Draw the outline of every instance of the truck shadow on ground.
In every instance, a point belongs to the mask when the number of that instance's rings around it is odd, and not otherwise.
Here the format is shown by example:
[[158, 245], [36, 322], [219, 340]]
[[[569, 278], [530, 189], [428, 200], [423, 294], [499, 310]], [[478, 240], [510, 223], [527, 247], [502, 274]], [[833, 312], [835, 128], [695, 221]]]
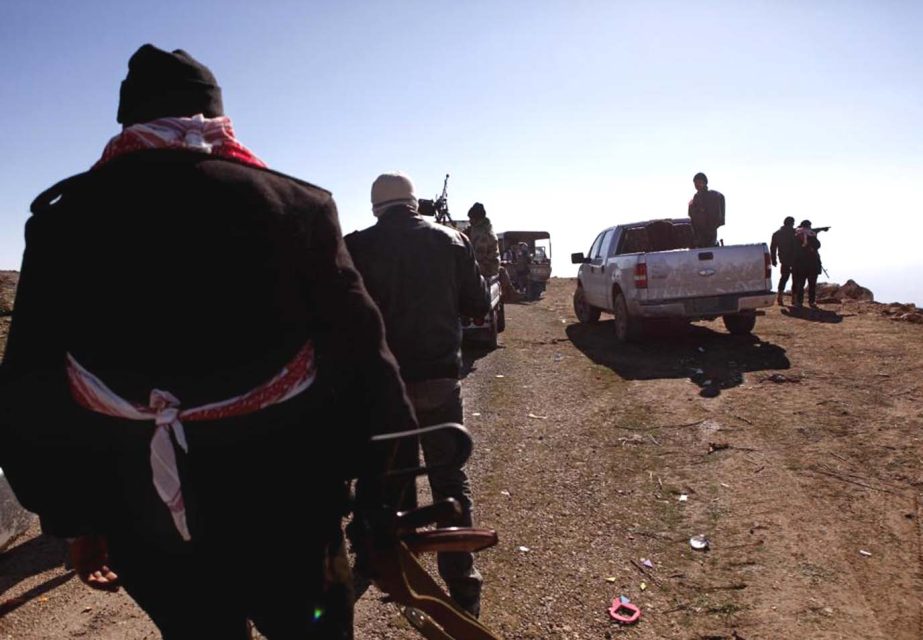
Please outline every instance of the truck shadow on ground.
[[735, 336], [698, 325], [669, 325], [648, 330], [639, 342], [619, 345], [615, 340], [613, 321], [605, 321], [592, 324], [571, 324], [565, 330], [570, 341], [593, 362], [608, 367], [625, 380], [643, 380], [687, 378], [701, 389], [700, 396], [716, 396], [723, 390], [742, 384], [744, 373], [768, 370], [789, 369], [791, 365], [782, 347], [761, 340], [755, 335]]
[[[465, 341], [462, 347], [462, 365], [459, 378], [464, 379], [471, 373], [477, 369], [476, 364], [478, 360], [490, 354], [495, 350], [479, 344]], [[502, 349], [504, 345], [498, 345], [497, 349]]]
[[838, 324], [842, 322], [844, 317], [849, 317], [855, 314], [844, 315], [831, 310], [791, 307], [781, 309], [781, 314], [788, 317], [814, 322]]

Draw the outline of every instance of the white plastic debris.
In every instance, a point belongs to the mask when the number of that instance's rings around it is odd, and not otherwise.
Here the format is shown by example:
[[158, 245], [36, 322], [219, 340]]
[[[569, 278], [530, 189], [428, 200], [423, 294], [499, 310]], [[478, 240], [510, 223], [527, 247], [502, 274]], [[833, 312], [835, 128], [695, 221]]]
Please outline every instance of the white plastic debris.
[[688, 495], [686, 494], [680, 494], [678, 498], [679, 502], [687, 502], [688, 500]]
[[524, 546], [518, 546], [516, 550], [523, 553], [527, 553], [531, 551], [530, 547]]
[[692, 548], [696, 550], [707, 550], [709, 547], [709, 542], [707, 538], [704, 534], [700, 534], [692, 537], [689, 539], [689, 543]]
[[872, 555], [872, 553], [866, 550], [860, 549], [859, 552], [859, 554], [865, 557], [871, 557]]

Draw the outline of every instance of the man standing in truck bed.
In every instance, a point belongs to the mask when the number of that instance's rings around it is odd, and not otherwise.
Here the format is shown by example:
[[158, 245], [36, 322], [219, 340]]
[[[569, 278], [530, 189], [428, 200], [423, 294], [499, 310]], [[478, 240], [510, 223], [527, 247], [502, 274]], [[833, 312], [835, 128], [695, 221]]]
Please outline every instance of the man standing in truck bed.
[[[490, 311], [489, 289], [479, 270], [471, 244], [465, 235], [447, 226], [429, 222], [418, 214], [418, 203], [411, 180], [402, 173], [386, 173], [376, 178], [371, 190], [373, 213], [379, 219], [375, 225], [346, 237], [347, 246], [369, 292], [384, 316], [387, 341], [399, 364], [400, 372], [421, 427], [463, 422], [463, 406], [459, 378], [461, 370], [461, 330], [459, 316], [482, 317]], [[439, 572], [456, 602], [475, 617], [479, 615], [482, 577], [474, 566], [474, 556], [470, 552], [439, 553], [437, 560]], [[462, 519], [457, 522], [439, 522], [440, 526], [471, 526], [473, 501], [468, 476], [463, 468], [441, 468], [430, 472], [429, 479], [434, 501], [454, 497], [462, 506]], [[437, 467], [451, 457], [452, 447], [445, 434], [437, 431], [420, 437], [427, 466]]]
[[717, 246], [717, 228], [725, 224], [725, 200], [722, 193], [708, 189], [708, 179], [705, 174], [700, 172], [693, 177], [696, 192], [688, 207], [688, 215], [691, 220], [696, 238], [696, 246], [702, 248]]

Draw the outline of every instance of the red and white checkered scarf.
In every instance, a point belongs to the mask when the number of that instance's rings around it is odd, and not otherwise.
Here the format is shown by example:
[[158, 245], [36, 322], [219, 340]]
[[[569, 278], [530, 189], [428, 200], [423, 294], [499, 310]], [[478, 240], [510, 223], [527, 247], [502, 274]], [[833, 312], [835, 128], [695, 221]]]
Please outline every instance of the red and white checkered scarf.
[[150, 460], [154, 485], [161, 499], [169, 509], [177, 530], [184, 540], [189, 541], [191, 536], [187, 523], [179, 473], [171, 434], [181, 449], [188, 453], [188, 446], [182, 421], [215, 420], [252, 413], [269, 406], [283, 402], [303, 392], [312, 385], [316, 374], [313, 343], [309, 341], [275, 377], [245, 394], [217, 402], [190, 408], [182, 407], [179, 399], [168, 391], [152, 389], [147, 406], [131, 402], [120, 397], [101, 380], [83, 367], [71, 354], [67, 354], [67, 371], [71, 395], [79, 405], [95, 412], [130, 420], [155, 422], [156, 426], [150, 445]]
[[209, 154], [217, 157], [235, 160], [255, 167], [266, 167], [266, 164], [236, 139], [229, 117], [206, 118], [201, 114], [190, 117], [168, 117], [129, 126], [108, 142], [99, 161], [94, 164], [93, 169], [98, 168], [116, 157], [141, 150], [152, 149], [182, 149]]

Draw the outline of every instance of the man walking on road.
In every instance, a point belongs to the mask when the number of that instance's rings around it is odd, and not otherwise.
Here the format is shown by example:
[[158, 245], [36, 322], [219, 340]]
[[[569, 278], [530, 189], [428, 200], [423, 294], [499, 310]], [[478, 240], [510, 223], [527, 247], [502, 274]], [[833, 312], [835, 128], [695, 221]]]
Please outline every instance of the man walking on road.
[[783, 226], [772, 235], [770, 247], [770, 252], [772, 265], [776, 266], [781, 262], [777, 299], [777, 304], [781, 306], [783, 302], [783, 295], [791, 273], [796, 250], [796, 244], [794, 224], [794, 218], [790, 216], [784, 219]]
[[717, 246], [717, 229], [725, 224], [725, 200], [722, 193], [708, 189], [708, 179], [705, 174], [700, 172], [695, 175], [693, 179], [696, 192], [688, 207], [688, 215], [692, 222], [697, 247], [704, 248]]
[[[23, 506], [39, 514], [44, 533], [73, 539], [70, 557], [81, 580], [98, 589], [125, 588], [169, 640], [249, 638], [248, 619], [268, 638], [352, 639], [351, 579], [340, 524], [348, 505], [348, 481], [361, 473], [377, 478], [387, 465], [367, 444], [375, 432], [412, 430], [415, 422], [394, 361], [385, 344], [381, 316], [363, 287], [342, 240], [335, 204], [328, 191], [271, 170], [237, 140], [223, 109], [221, 91], [211, 71], [180, 49], [169, 53], [146, 44], [130, 58], [117, 113], [124, 130], [111, 140], [92, 169], [52, 186], [33, 202], [13, 319], [0, 375], [0, 465]], [[362, 492], [372, 509], [381, 507], [376, 483], [362, 477]]]
[[[384, 316], [388, 344], [394, 354], [421, 427], [448, 422], [463, 423], [463, 407], [459, 378], [461, 366], [461, 331], [459, 316], [481, 317], [490, 311], [489, 289], [479, 270], [471, 244], [466, 236], [446, 226], [429, 222], [418, 214], [418, 205], [411, 179], [400, 173], [386, 173], [376, 178], [371, 190], [373, 213], [379, 219], [373, 227], [347, 235], [346, 243], [369, 291]], [[473, 553], [452, 552], [437, 555], [438, 569], [453, 599], [476, 618], [480, 611], [481, 576], [475, 567]], [[464, 468], [437, 469], [428, 475], [433, 499], [456, 498], [464, 510], [461, 521], [438, 523], [442, 526], [472, 526], [473, 501], [469, 481]], [[422, 436], [421, 443], [427, 466], [436, 466], [451, 457], [451, 443], [441, 431]]]

